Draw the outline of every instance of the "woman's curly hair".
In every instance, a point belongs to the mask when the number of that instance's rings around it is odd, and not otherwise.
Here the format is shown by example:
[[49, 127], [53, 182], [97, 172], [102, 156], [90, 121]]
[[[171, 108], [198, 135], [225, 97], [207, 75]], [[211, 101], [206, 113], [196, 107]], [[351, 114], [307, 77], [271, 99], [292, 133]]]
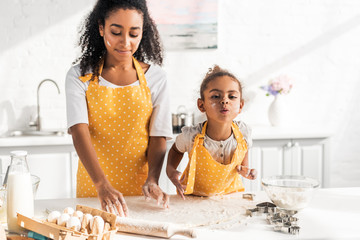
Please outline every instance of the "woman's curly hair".
[[120, 9], [128, 9], [140, 11], [143, 16], [143, 35], [137, 51], [133, 55], [138, 61], [149, 61], [162, 66], [163, 58], [163, 51], [158, 31], [154, 22], [150, 16], [147, 7], [146, 0], [98, 0], [91, 13], [87, 16], [80, 29], [80, 38], [78, 44], [81, 48], [81, 56], [75, 60], [74, 64], [80, 62], [81, 75], [85, 75], [87, 71], [92, 70], [94, 76], [99, 76], [99, 63], [103, 58], [106, 52], [106, 48], [103, 39], [99, 33], [99, 24], [105, 25], [105, 20], [111, 12]]

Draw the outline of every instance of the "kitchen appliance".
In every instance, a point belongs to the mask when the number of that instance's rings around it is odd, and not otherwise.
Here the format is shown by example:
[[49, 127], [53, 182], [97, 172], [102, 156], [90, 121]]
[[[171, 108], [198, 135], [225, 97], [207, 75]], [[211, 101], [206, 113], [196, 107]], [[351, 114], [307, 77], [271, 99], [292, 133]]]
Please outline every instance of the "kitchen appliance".
[[173, 133], [181, 133], [181, 128], [185, 126], [190, 126], [194, 125], [194, 113], [188, 111], [184, 105], [180, 105], [177, 109], [177, 113], [176, 114], [172, 114], [172, 121]]

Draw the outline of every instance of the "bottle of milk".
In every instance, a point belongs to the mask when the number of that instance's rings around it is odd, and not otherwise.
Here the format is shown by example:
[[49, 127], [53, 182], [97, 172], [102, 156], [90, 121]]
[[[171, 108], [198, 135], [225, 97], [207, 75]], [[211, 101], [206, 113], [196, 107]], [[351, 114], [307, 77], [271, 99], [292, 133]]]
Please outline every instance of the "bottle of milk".
[[26, 159], [27, 153], [26, 151], [11, 151], [11, 161], [8, 174], [7, 185], [7, 220], [8, 228], [9, 232], [20, 232], [23, 230], [17, 223], [17, 213], [20, 213], [25, 216], [30, 217], [34, 217], [34, 202], [31, 177]]

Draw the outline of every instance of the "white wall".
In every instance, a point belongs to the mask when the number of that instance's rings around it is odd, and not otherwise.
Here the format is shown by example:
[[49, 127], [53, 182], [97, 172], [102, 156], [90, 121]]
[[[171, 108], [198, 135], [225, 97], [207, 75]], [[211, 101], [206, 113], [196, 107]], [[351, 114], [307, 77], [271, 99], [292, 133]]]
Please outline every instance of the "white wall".
[[[218, 43], [218, 50], [167, 52], [164, 66], [171, 84], [172, 109], [174, 113], [178, 105], [185, 104], [199, 115], [195, 108], [195, 101], [201, 79], [209, 67], [215, 63], [230, 70], [243, 80], [247, 102], [242, 118], [252, 125], [269, 125], [266, 113], [271, 100], [259, 88], [271, 77], [283, 73], [296, 77], [294, 90], [285, 98], [289, 108], [288, 125], [313, 125], [328, 129], [334, 133], [332, 140], [331, 186], [360, 186], [360, 96], [357, 92], [360, 86], [360, 0], [219, 0]], [[0, 49], [0, 133], [19, 128], [25, 128], [28, 122], [35, 117], [36, 89], [39, 82], [48, 77], [58, 82], [62, 94], [57, 94], [56, 88], [48, 83], [43, 85], [40, 94], [45, 127], [50, 128], [66, 128], [64, 86], [64, 80], [66, 73], [77, 54], [75, 46], [77, 39], [77, 28], [85, 13], [89, 11], [95, 0], [82, 0], [74, 1], [66, 0], [1, 0], [0, 5], [1, 30]]]

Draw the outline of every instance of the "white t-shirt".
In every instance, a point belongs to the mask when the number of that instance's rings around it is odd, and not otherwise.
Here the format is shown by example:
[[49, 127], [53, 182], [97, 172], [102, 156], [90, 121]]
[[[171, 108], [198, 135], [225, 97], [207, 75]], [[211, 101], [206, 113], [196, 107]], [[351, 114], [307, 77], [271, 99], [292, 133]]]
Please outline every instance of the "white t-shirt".
[[[153, 111], [150, 119], [149, 132], [150, 136], [159, 136], [166, 137], [168, 140], [172, 138], [172, 129], [169, 91], [165, 72], [158, 65], [150, 65], [145, 74], [146, 81], [151, 93], [151, 98], [153, 106]], [[67, 118], [67, 127], [69, 128], [74, 125], [81, 123], [89, 124], [88, 117], [88, 113], [86, 97], [86, 92], [91, 81], [83, 82], [79, 79], [81, 75], [79, 63], [75, 66], [71, 67], [67, 74], [65, 86], [66, 94]], [[99, 79], [99, 85], [115, 88], [125, 87], [116, 85], [106, 80], [100, 76]], [[139, 80], [129, 85], [130, 86], [134, 86], [139, 85]]]
[[[228, 139], [221, 141], [217, 141], [212, 139], [205, 134], [204, 141], [204, 146], [216, 161], [220, 163], [226, 164], [230, 163], [233, 154], [236, 149], [237, 142], [233, 133]], [[176, 137], [175, 144], [176, 148], [182, 153], [189, 152], [192, 150], [195, 138], [197, 134], [201, 133], [203, 122], [191, 127], [186, 126], [182, 128], [182, 132]], [[247, 144], [248, 150], [252, 145], [251, 132], [251, 128], [241, 121], [234, 121], [238, 126]]]

